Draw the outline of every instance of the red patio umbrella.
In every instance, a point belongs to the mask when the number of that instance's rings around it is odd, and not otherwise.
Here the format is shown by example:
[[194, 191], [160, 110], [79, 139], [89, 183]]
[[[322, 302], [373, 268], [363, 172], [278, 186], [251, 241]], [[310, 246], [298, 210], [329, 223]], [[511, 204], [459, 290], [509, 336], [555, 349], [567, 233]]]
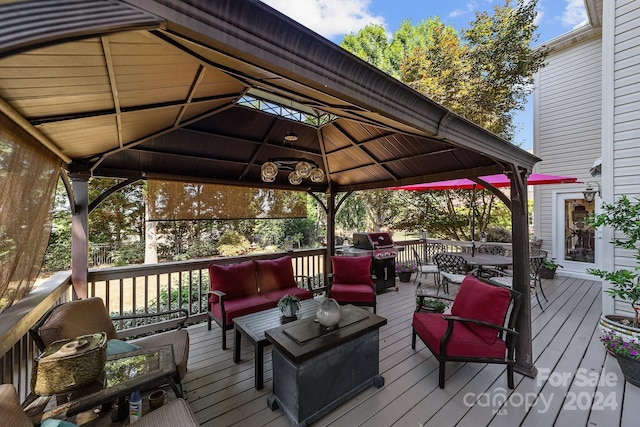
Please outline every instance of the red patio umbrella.
[[[389, 188], [395, 190], [429, 191], [438, 190], [463, 189], [473, 189], [472, 206], [472, 212], [475, 206], [475, 193], [476, 189], [482, 189], [485, 187], [467, 178], [458, 179], [394, 187]], [[533, 173], [527, 179], [527, 185], [559, 184], [564, 183], [578, 183], [577, 178], [571, 177], [553, 175], [537, 174]], [[510, 179], [504, 174], [491, 175], [479, 177], [482, 180], [496, 187], [506, 187], [510, 186]], [[475, 252], [475, 242], [474, 238], [475, 230], [475, 217], [472, 213], [471, 221], [472, 257]]]
[[[466, 178], [458, 179], [418, 184], [390, 188], [394, 190], [407, 190], [422, 191], [437, 190], [460, 189], [482, 189], [484, 187]], [[527, 185], [555, 184], [566, 183], [573, 183], [577, 182], [577, 178], [571, 177], [553, 175], [537, 174], [533, 173], [527, 179]], [[507, 187], [511, 184], [509, 178], [504, 174], [491, 175], [479, 177], [482, 180], [496, 187]]]

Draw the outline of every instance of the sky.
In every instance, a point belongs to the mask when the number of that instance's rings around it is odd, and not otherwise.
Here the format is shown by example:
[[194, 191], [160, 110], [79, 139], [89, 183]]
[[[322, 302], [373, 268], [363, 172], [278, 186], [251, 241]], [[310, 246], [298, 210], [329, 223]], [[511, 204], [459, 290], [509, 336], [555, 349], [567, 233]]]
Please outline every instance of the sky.
[[[261, 0], [267, 4], [337, 44], [339, 44], [345, 34], [355, 33], [361, 28], [371, 23], [382, 25], [390, 35], [399, 28], [401, 21], [408, 19], [414, 24], [433, 16], [439, 16], [441, 21], [458, 29], [469, 27], [469, 23], [473, 21], [476, 12], [487, 11], [491, 14], [494, 6], [504, 4], [506, 0], [279, 0]], [[584, 6], [584, 0], [539, 0], [536, 8], [538, 13], [536, 20], [539, 36], [534, 46], [542, 44], [573, 29], [587, 21]], [[513, 142], [525, 149], [531, 149], [533, 142], [533, 114], [531, 96], [524, 112], [516, 112], [515, 121], [518, 131]]]

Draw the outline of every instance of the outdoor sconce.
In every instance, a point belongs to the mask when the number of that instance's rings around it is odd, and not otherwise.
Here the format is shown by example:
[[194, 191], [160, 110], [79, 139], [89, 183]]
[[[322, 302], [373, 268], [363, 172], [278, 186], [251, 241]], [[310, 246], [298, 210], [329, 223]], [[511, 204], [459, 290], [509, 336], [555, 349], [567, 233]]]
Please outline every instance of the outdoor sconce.
[[[586, 187], [583, 191], [583, 195], [585, 200], [589, 203], [593, 202], [597, 194], [599, 197], [601, 194], [600, 184], [594, 181], [590, 181], [586, 183]], [[594, 189], [593, 185], [595, 185], [597, 189]]]

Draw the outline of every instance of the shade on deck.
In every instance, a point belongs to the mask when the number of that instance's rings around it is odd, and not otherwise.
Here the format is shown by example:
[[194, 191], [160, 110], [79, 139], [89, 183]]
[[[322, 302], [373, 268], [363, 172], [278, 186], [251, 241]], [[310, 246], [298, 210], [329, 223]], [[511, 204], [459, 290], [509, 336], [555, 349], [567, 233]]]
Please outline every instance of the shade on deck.
[[[478, 363], [448, 363], [445, 389], [438, 389], [438, 362], [420, 341], [415, 351], [411, 349], [411, 321], [415, 303], [415, 285], [400, 283], [399, 292], [388, 291], [378, 295], [378, 314], [389, 320], [380, 330], [380, 372], [386, 383], [380, 390], [371, 386], [315, 422], [313, 426], [353, 427], [358, 426], [427, 426], [432, 427], [461, 426], [553, 426], [572, 427], [613, 426], [632, 427], [637, 425], [640, 389], [624, 381], [615, 359], [608, 355], [599, 340], [600, 333], [598, 322], [601, 312], [600, 282], [562, 277], [551, 280], [543, 279], [543, 287], [548, 299], [544, 313], [536, 304], [532, 310], [533, 339], [535, 363], [540, 372], [534, 381], [516, 374], [516, 389], [508, 390], [504, 365], [490, 365]], [[254, 388], [253, 365], [253, 348], [243, 339], [241, 363], [233, 363], [232, 349], [221, 351], [219, 327], [209, 332], [204, 325], [190, 327], [191, 347], [189, 366], [184, 385], [188, 395], [188, 402], [203, 426], [283, 427], [291, 425], [281, 410], [271, 411], [267, 406], [267, 398], [272, 390], [271, 346], [265, 349], [265, 388], [259, 391]], [[427, 286], [435, 292], [435, 286], [430, 279]]]

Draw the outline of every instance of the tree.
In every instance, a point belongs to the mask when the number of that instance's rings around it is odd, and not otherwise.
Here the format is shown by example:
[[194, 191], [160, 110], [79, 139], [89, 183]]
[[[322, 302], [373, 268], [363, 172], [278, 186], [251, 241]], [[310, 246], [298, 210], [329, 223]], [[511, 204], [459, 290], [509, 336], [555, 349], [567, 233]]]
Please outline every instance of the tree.
[[[512, 138], [515, 132], [513, 117], [515, 111], [524, 109], [527, 95], [532, 91], [533, 75], [544, 64], [545, 50], [534, 50], [530, 47], [536, 39], [534, 19], [537, 0], [505, 0], [504, 6], [495, 6], [493, 16], [486, 12], [478, 13], [468, 29], [458, 32], [435, 17], [413, 25], [405, 20], [390, 42], [380, 39], [384, 29], [367, 27], [356, 34], [345, 38], [341, 46], [373, 64], [451, 110], [506, 139]], [[421, 194], [402, 194], [402, 204], [395, 204], [393, 215], [389, 216], [396, 228], [426, 231], [435, 236], [458, 239], [470, 237], [470, 191]], [[491, 192], [479, 191], [475, 211], [478, 232], [491, 229], [490, 223], [508, 227], [509, 212]], [[389, 204], [389, 200], [370, 197], [367, 201], [368, 214], [374, 224], [386, 220], [381, 214], [385, 208], [375, 203]]]
[[352, 53], [381, 70], [397, 77], [397, 72], [391, 66], [389, 54], [389, 45], [386, 33], [382, 25], [370, 24], [361, 29], [355, 34], [352, 33], [345, 35], [340, 45], [346, 50]]
[[505, 0], [505, 5], [494, 7], [494, 14], [490, 15], [486, 12], [478, 13], [470, 28], [461, 30], [461, 38], [457, 38], [454, 32], [436, 20], [428, 22], [433, 43], [424, 47], [417, 48], [407, 56], [401, 67], [403, 81], [466, 118], [507, 139], [512, 138], [514, 134], [513, 115], [515, 111], [524, 109], [527, 95], [532, 91], [533, 75], [543, 64], [547, 53], [543, 50], [532, 50], [531, 45], [536, 39], [534, 19], [536, 15], [535, 7], [538, 1], [516, 0], [513, 7], [513, 0]]

